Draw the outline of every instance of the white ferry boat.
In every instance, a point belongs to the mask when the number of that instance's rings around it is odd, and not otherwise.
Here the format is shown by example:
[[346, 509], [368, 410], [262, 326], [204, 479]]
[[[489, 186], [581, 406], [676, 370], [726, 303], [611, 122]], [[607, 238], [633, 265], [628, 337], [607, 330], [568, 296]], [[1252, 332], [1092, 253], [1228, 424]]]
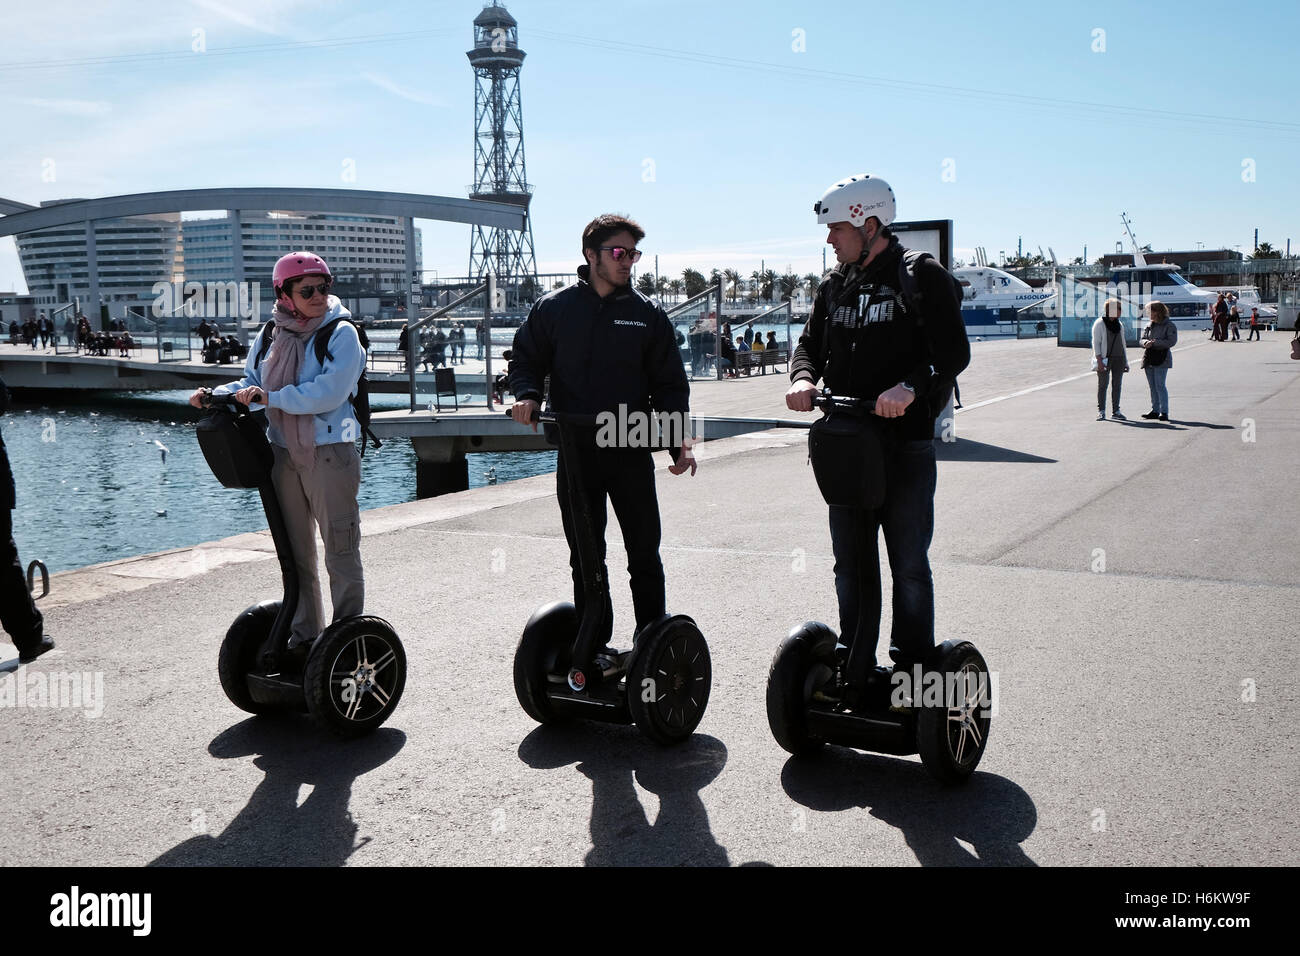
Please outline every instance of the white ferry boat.
[[987, 266], [958, 267], [952, 271], [963, 287], [962, 312], [968, 335], [1016, 335], [1016, 319], [1023, 311], [1046, 303], [1056, 295], [1055, 286], [1036, 288], [1005, 271]]

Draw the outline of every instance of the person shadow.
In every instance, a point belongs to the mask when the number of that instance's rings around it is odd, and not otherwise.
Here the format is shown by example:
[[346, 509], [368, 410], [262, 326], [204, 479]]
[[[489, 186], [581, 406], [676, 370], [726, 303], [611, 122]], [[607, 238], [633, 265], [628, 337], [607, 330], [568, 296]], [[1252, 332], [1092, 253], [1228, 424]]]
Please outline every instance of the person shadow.
[[832, 746], [815, 755], [790, 758], [782, 768], [781, 783], [789, 797], [809, 809], [828, 812], [867, 808], [871, 815], [901, 830], [905, 841], [922, 866], [1038, 866], [1020, 847], [1036, 827], [1037, 813], [1033, 801], [1021, 787], [1001, 776], [977, 771], [963, 784], [945, 787], [934, 780], [919, 762], [880, 754], [868, 754]]
[[[717, 777], [726, 763], [727, 749], [717, 738], [696, 734], [679, 746], [660, 747], [626, 728], [560, 725], [538, 727], [520, 743], [519, 758], [534, 770], [554, 770], [571, 764], [592, 782], [592, 807], [590, 825], [592, 845], [584, 860], [586, 866], [634, 866], [657, 865], [728, 866], [727, 854], [713, 836], [700, 791]], [[659, 797], [659, 812], [651, 824], [633, 782]]]
[[[388, 727], [356, 740], [341, 740], [325, 734], [302, 717], [263, 718], [251, 717], [217, 735], [208, 747], [209, 753], [220, 761], [254, 756], [254, 764], [266, 774], [243, 808], [219, 836], [201, 833], [162, 853], [148, 866], [339, 866], [370, 839], [356, 843], [357, 827], [347, 809], [355, 780], [393, 758], [405, 744], [406, 734]], [[300, 805], [299, 796], [304, 784], [313, 788]]]

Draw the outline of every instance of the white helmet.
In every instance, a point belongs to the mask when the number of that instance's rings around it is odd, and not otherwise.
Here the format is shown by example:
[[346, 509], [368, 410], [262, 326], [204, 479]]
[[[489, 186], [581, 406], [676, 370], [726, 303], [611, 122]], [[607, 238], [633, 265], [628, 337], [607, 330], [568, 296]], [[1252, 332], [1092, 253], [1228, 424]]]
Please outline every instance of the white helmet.
[[882, 227], [890, 225], [896, 217], [896, 203], [892, 188], [882, 179], [872, 177], [868, 174], [859, 174], [840, 181], [831, 186], [814, 206], [820, 225], [846, 221], [855, 227], [861, 227], [869, 217], [874, 216], [880, 221]]

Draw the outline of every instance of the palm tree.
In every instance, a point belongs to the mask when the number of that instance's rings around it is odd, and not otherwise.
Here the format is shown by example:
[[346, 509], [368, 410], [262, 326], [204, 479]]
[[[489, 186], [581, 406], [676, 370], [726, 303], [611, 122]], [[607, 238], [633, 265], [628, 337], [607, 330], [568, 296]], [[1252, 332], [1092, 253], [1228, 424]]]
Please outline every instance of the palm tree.
[[1252, 255], [1247, 258], [1252, 259], [1278, 259], [1282, 258], [1281, 250], [1274, 249], [1269, 242], [1265, 241], [1260, 243], [1255, 249]]
[[810, 273], [804, 276], [803, 282], [808, 291], [809, 298], [815, 298], [821, 281], [821, 276], [815, 273]]
[[779, 276], [779, 285], [780, 293], [782, 298], [794, 298], [796, 293], [803, 283], [802, 278], [796, 274], [791, 272]]
[[734, 303], [738, 294], [741, 277], [736, 269], [728, 269], [723, 272], [725, 280], [731, 284], [730, 299]]

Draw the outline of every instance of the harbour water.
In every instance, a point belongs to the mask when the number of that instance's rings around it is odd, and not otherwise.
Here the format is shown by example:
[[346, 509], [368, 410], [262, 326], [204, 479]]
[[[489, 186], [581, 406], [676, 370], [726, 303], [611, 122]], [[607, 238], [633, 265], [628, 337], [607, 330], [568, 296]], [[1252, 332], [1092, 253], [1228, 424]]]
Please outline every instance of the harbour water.
[[[57, 403], [15, 403], [0, 421], [17, 485], [18, 508], [13, 512], [15, 536], [23, 562], [40, 558], [52, 573], [156, 551], [193, 545], [267, 527], [257, 491], [226, 489], [211, 475], [193, 433], [200, 412], [186, 404], [188, 391], [136, 393], [59, 393]], [[364, 455], [359, 503], [363, 510], [415, 499], [415, 455], [408, 441], [392, 441]], [[487, 485], [486, 473], [493, 468], [499, 482], [555, 471], [554, 452], [468, 455], [470, 487]], [[375, 396], [374, 407], [405, 407], [403, 396]]]

